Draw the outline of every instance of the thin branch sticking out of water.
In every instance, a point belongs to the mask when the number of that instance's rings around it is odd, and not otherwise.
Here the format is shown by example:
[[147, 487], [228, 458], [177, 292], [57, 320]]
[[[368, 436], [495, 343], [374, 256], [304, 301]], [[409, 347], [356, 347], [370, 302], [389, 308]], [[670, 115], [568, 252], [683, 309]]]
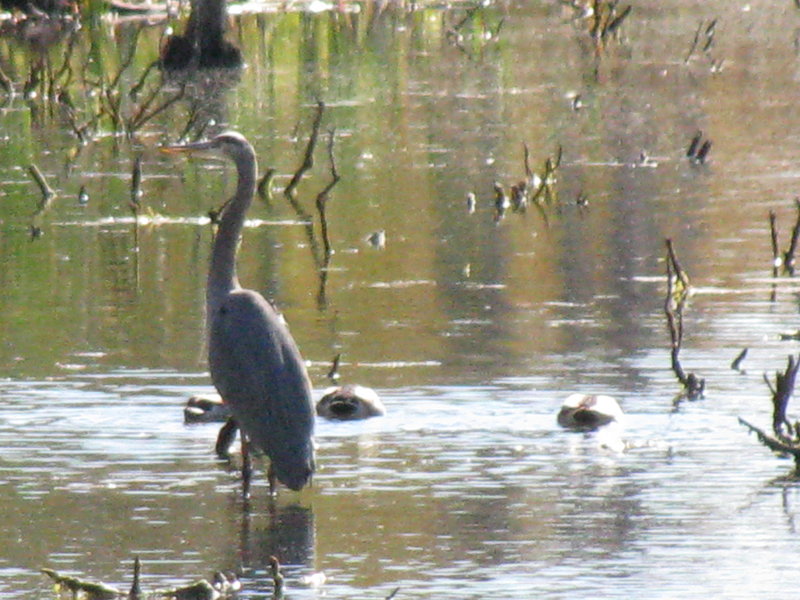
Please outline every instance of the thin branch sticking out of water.
[[42, 196], [42, 200], [37, 209], [37, 213], [41, 213], [46, 209], [47, 205], [56, 195], [53, 189], [48, 184], [44, 176], [35, 164], [30, 164], [28, 170], [40, 190]]
[[774, 386], [765, 373], [764, 380], [772, 395], [773, 414], [772, 421], [773, 436], [763, 430], [751, 424], [740, 417], [739, 422], [757, 435], [760, 442], [770, 449], [776, 452], [793, 456], [795, 463], [795, 471], [800, 473], [800, 422], [791, 423], [787, 417], [787, 409], [789, 401], [793, 394], [798, 370], [800, 366], [800, 356], [796, 357], [789, 355], [785, 371], [776, 371]]
[[335, 137], [335, 130], [330, 130], [327, 148], [331, 172], [331, 181], [319, 193], [316, 198], [315, 203], [319, 215], [321, 231], [324, 249], [324, 266], [327, 267], [333, 252], [329, 237], [327, 220], [326, 215], [326, 207], [330, 192], [340, 179], [335, 160], [333, 149]]
[[779, 238], [777, 224], [777, 215], [772, 209], [769, 213], [770, 233], [772, 254], [773, 276], [777, 277], [782, 267], [783, 272], [791, 276], [795, 275], [795, 269], [796, 261], [795, 256], [797, 248], [800, 243], [800, 198], [795, 198], [795, 205], [797, 212], [796, 220], [792, 230], [791, 238], [788, 246], [785, 252], [781, 253], [779, 245]]
[[664, 308], [671, 341], [671, 362], [672, 370], [684, 388], [679, 398], [685, 397], [690, 400], [695, 400], [702, 397], [706, 381], [692, 373], [686, 373], [682, 367], [679, 357], [683, 338], [683, 315], [690, 291], [689, 279], [678, 261], [671, 239], [666, 239], [667, 255], [666, 259], [667, 269], [667, 292], [664, 304]]
[[718, 20], [715, 18], [707, 22], [702, 19], [698, 25], [688, 51], [684, 59], [684, 64], [688, 64], [696, 53], [698, 53], [708, 59], [710, 69], [712, 73], [719, 72], [722, 68], [725, 59], [715, 59], [712, 55], [712, 49], [715, 43], [715, 38], [716, 28]]
[[312, 127], [312, 132], [307, 143], [303, 161], [284, 190], [284, 194], [290, 202], [296, 201], [296, 189], [305, 173], [311, 169], [314, 164], [314, 160], [313, 156], [317, 141], [325, 106], [321, 99], [317, 104], [317, 109]]
[[703, 140], [703, 135], [702, 131], [698, 131], [692, 139], [686, 153], [692, 165], [700, 165], [705, 164], [708, 155], [712, 146], [712, 142], [708, 139]]
[[631, 4], [618, 11], [618, 0], [609, 1], [607, 0], [593, 0], [591, 13], [592, 17], [590, 31], [591, 37], [594, 39], [597, 46], [604, 44], [609, 37], [616, 34], [623, 23], [631, 13], [632, 9]]
[[748, 348], [744, 348], [736, 357], [732, 362], [730, 366], [731, 369], [737, 371], [744, 373], [744, 371], [741, 367], [741, 363], [743, 362], [746, 357], [748, 353]]

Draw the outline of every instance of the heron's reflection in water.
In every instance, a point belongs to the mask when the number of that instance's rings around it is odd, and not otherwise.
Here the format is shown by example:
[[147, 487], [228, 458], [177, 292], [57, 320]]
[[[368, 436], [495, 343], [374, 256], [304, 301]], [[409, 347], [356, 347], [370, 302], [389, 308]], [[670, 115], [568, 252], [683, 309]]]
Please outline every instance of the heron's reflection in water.
[[251, 512], [245, 504], [242, 514], [240, 548], [241, 572], [246, 589], [257, 590], [271, 589], [273, 584], [272, 575], [269, 568], [271, 555], [276, 557], [280, 563], [282, 572], [290, 585], [302, 575], [313, 570], [315, 554], [315, 540], [314, 516], [312, 508], [294, 503], [286, 504], [270, 501], [266, 513]]

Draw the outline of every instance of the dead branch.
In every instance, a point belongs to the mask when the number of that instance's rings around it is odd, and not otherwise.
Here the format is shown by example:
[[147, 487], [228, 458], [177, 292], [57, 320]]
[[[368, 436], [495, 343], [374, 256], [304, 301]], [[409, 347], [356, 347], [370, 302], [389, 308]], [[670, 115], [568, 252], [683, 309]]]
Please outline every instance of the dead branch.
[[186, 88], [185, 83], [177, 93], [160, 105], [148, 113], [147, 110], [161, 89], [160, 85], [142, 105], [137, 113], [127, 121], [127, 131], [128, 135], [132, 135], [146, 123], [184, 97]]
[[738, 421], [752, 432], [756, 434], [759, 441], [769, 449], [779, 453], [791, 455], [794, 457], [796, 468], [800, 469], [800, 448], [782, 442], [776, 439], [761, 429], [751, 424], [739, 416]]
[[335, 160], [333, 149], [335, 137], [335, 130], [329, 130], [329, 138], [327, 148], [330, 163], [331, 173], [331, 180], [327, 186], [317, 195], [315, 203], [319, 216], [324, 249], [325, 267], [333, 253], [329, 237], [327, 220], [326, 215], [326, 207], [330, 192], [340, 179]]
[[666, 259], [667, 269], [667, 292], [664, 304], [664, 308], [671, 342], [671, 368], [684, 388], [683, 393], [688, 399], [693, 400], [702, 397], [706, 381], [692, 373], [686, 373], [682, 367], [679, 356], [682, 345], [683, 333], [683, 313], [689, 294], [690, 285], [688, 277], [678, 261], [671, 239], [666, 239], [667, 255]]
[[793, 393], [798, 369], [800, 366], [800, 362], [790, 355], [787, 362], [787, 366], [784, 372], [775, 372], [775, 383], [774, 387], [767, 382], [772, 392], [773, 414], [773, 433], [782, 441], [796, 444], [800, 443], [800, 428], [797, 424], [793, 425], [789, 422], [786, 416], [788, 403]]
[[320, 99], [317, 104], [317, 110], [312, 127], [312, 131], [305, 152], [303, 161], [284, 190], [284, 195], [291, 201], [296, 199], [296, 189], [305, 173], [313, 167], [314, 161], [313, 156], [318, 137], [325, 106]]
[[0, 67], [0, 86], [6, 94], [11, 95], [14, 91], [13, 84], [11, 80]]
[[789, 355], [785, 371], [776, 371], [774, 386], [765, 373], [764, 380], [771, 392], [773, 409], [772, 422], [773, 436], [739, 418], [739, 422], [757, 435], [760, 442], [773, 451], [794, 456], [796, 470], [800, 471], [800, 423], [796, 422], [792, 424], [787, 417], [787, 409], [789, 401], [793, 394], [797, 373], [800, 366], [800, 356], [796, 357]]
[[748, 348], [744, 348], [736, 357], [732, 362], [730, 366], [730, 369], [743, 372], [741, 368], [741, 364], [746, 357], [748, 353]]
[[142, 193], [141, 188], [142, 170], [141, 166], [142, 162], [142, 154], [138, 153], [135, 158], [132, 169], [130, 205], [132, 211], [136, 214], [138, 213], [141, 206], [140, 200]]
[[772, 251], [773, 277], [778, 277], [780, 268], [789, 275], [793, 276], [795, 272], [795, 267], [796, 261], [795, 256], [797, 248], [800, 243], [800, 198], [795, 198], [795, 206], [797, 210], [797, 216], [792, 231], [790, 242], [785, 252], [781, 253], [779, 246], [779, 237], [777, 225], [777, 217], [775, 211], [770, 210], [769, 215], [771, 247]]
[[777, 216], [773, 210], [770, 210], [769, 215], [771, 242], [773, 261], [772, 260], [773, 268], [773, 277], [777, 277], [779, 268], [781, 266], [782, 260], [779, 249], [778, 240], [778, 235], [776, 223]]
[[783, 256], [783, 266], [786, 272], [794, 276], [795, 259], [795, 255], [800, 237], [800, 198], [795, 198], [795, 204], [797, 211], [797, 216], [795, 224], [793, 228], [789, 246]]
[[275, 556], [270, 556], [269, 559], [271, 573], [273, 580], [273, 598], [280, 598], [283, 596], [284, 588], [284, 578], [280, 571], [280, 564], [278, 560]]
[[277, 171], [273, 168], [267, 168], [265, 173], [257, 185], [257, 193], [262, 200], [267, 204], [268, 208], [272, 208], [273, 191], [272, 186], [275, 175]]
[[52, 188], [48, 184], [44, 176], [35, 164], [31, 164], [28, 169], [30, 174], [39, 188], [42, 196], [42, 200], [37, 208], [37, 215], [46, 209], [50, 202], [56, 195]]

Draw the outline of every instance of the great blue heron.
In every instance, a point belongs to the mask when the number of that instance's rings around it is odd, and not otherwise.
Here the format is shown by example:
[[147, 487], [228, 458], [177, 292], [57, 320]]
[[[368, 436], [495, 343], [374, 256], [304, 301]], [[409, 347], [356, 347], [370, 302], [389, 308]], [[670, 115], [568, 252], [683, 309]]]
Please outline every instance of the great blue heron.
[[225, 132], [209, 141], [163, 147], [164, 152], [188, 152], [211, 151], [231, 159], [236, 165], [238, 177], [236, 193], [223, 207], [213, 245], [206, 294], [209, 341], [209, 363], [212, 381], [225, 402], [229, 405], [236, 425], [224, 428], [228, 433], [237, 426], [241, 432], [245, 483], [249, 482], [248, 442], [259, 448], [271, 459], [268, 474], [270, 492], [274, 492], [276, 479], [291, 489], [299, 490], [308, 483], [314, 470], [314, 448], [313, 443], [314, 407], [311, 396], [311, 386], [303, 359], [283, 319], [263, 296], [240, 286], [236, 273], [236, 253], [246, 214], [254, 195], [257, 178], [257, 160], [251, 144], [238, 132]]

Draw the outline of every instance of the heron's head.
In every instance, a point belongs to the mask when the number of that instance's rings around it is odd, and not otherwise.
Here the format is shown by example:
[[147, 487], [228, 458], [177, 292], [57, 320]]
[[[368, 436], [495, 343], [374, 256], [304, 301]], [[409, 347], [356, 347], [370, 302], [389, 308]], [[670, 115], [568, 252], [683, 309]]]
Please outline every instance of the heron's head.
[[234, 131], [229, 131], [220, 134], [209, 140], [184, 144], [163, 146], [159, 149], [166, 154], [184, 153], [217, 156], [222, 155], [234, 161], [237, 165], [254, 158], [255, 154], [252, 146], [242, 134]]
[[278, 480], [288, 487], [293, 490], [298, 491], [310, 482], [315, 469], [315, 461], [313, 440], [309, 439], [302, 444], [302, 448], [299, 452], [295, 452], [288, 456], [281, 454], [276, 454], [271, 457], [271, 465]]

